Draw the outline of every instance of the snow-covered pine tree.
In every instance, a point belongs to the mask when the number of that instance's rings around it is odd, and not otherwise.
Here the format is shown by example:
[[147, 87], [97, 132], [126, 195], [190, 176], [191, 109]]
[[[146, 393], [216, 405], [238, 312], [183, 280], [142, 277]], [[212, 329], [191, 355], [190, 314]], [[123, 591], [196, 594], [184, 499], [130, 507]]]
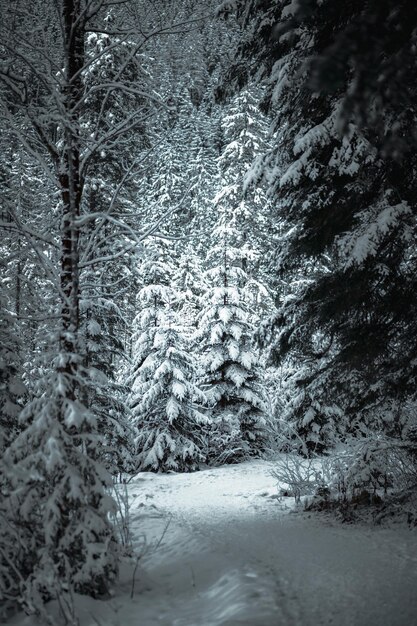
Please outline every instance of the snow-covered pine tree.
[[187, 204], [189, 216], [189, 220], [185, 227], [185, 231], [192, 239], [194, 249], [203, 259], [210, 244], [207, 234], [211, 232], [216, 223], [216, 216], [212, 209], [213, 190], [217, 190], [219, 183], [219, 173], [216, 161], [222, 144], [222, 131], [220, 123], [221, 108], [211, 102], [209, 96], [212, 79], [207, 86], [207, 92], [198, 108], [195, 108], [190, 116], [182, 120], [182, 125], [186, 134], [187, 142], [187, 156], [186, 160], [187, 178], [189, 182]]
[[198, 318], [198, 326], [197, 339], [203, 351], [203, 364], [202, 387], [207, 396], [214, 427], [211, 443], [210, 458], [232, 462], [262, 453], [267, 445], [264, 393], [261, 385], [258, 359], [251, 341], [253, 330], [249, 320], [248, 310], [242, 294], [247, 277], [241, 266], [241, 251], [230, 244], [228, 239], [233, 239], [233, 233], [227, 225], [224, 213], [214, 234], [217, 244], [212, 249], [207, 260], [210, 266], [205, 275], [210, 286], [204, 297], [206, 304]]
[[170, 260], [168, 246], [161, 241], [150, 243], [146, 249], [147, 259], [142, 262], [139, 271], [143, 285], [137, 299], [139, 311], [134, 323], [136, 328], [133, 339], [133, 370], [128, 383], [131, 388], [129, 401], [132, 412], [132, 421], [137, 431], [135, 464], [138, 470], [162, 471], [171, 470], [185, 471], [195, 469], [204, 458], [204, 443], [202, 428], [207, 420], [196, 406], [204, 400], [195, 383], [196, 379], [194, 359], [187, 352], [180, 329], [176, 326], [174, 309], [179, 299], [171, 283], [174, 269]]
[[[252, 171], [253, 163], [257, 156], [262, 155], [267, 148], [268, 121], [256, 105], [263, 91], [254, 88], [244, 90], [233, 98], [226, 106], [221, 121], [224, 144], [218, 162], [220, 182], [216, 202], [221, 202], [222, 210], [227, 210], [229, 223], [235, 228], [233, 246], [242, 249], [242, 262], [248, 275], [253, 276], [259, 273], [258, 267], [261, 248], [265, 248], [266, 209], [268, 202], [264, 188], [256, 178], [256, 169]], [[255, 183], [252, 190], [248, 192], [251, 182]], [[243, 249], [246, 249], [246, 258], [243, 257]]]
[[265, 182], [259, 178], [257, 163], [268, 147], [268, 119], [260, 112], [257, 102], [262, 93], [262, 89], [252, 87], [243, 90], [226, 103], [224, 113], [221, 118], [223, 141], [221, 153], [217, 159], [218, 173], [218, 191], [214, 199], [223, 221], [227, 220], [228, 230], [228, 246], [234, 248], [234, 264], [240, 266], [245, 273], [242, 295], [250, 308], [250, 322], [257, 326], [261, 315], [275, 312], [274, 302], [268, 286], [270, 279], [270, 255], [271, 243], [274, 239], [274, 228], [269, 228], [268, 219], [270, 209]]
[[0, 591], [5, 601], [11, 606], [18, 601], [30, 612], [41, 612], [43, 601], [57, 596], [66, 588], [96, 596], [109, 592], [109, 582], [115, 578], [118, 567], [117, 551], [109, 516], [114, 509], [114, 503], [108, 492], [112, 484], [111, 477], [97, 459], [104, 439], [98, 432], [96, 417], [83, 406], [78, 393], [68, 393], [74, 386], [71, 376], [60, 366], [69, 356], [61, 352], [57, 357], [53, 336], [50, 352], [44, 354], [44, 377], [35, 385], [36, 396], [24, 408], [20, 416], [20, 432], [6, 451], [4, 458], [3, 495], [0, 506], [0, 542], [1, 568]]
[[195, 254], [190, 244], [179, 258], [177, 267], [173, 275], [173, 285], [177, 293], [177, 297], [175, 305], [175, 309], [185, 328], [188, 328], [190, 333], [195, 330], [196, 319], [197, 315], [201, 308], [201, 298], [205, 291], [204, 277], [200, 258]]
[[197, 387], [195, 382], [196, 374], [193, 356], [189, 354], [183, 341], [180, 330], [168, 319], [155, 333], [153, 349], [141, 366], [134, 384], [133, 391], [140, 400], [133, 408], [135, 422], [138, 428], [137, 445], [137, 455], [138, 469], [150, 471], [189, 471], [198, 469], [200, 463], [205, 461], [205, 427], [209, 421], [198, 408], [204, 401], [204, 395]]
[[[174, 302], [174, 291], [171, 285], [174, 269], [171, 259], [168, 244], [162, 240], [149, 239], [143, 249], [143, 258], [139, 261], [138, 272], [140, 287], [136, 299], [136, 315], [133, 321], [132, 348], [132, 366], [131, 373], [127, 376], [130, 387], [144, 361], [152, 351], [155, 337], [157, 330], [165, 321], [167, 307]], [[131, 405], [137, 402], [131, 391], [129, 400]]]

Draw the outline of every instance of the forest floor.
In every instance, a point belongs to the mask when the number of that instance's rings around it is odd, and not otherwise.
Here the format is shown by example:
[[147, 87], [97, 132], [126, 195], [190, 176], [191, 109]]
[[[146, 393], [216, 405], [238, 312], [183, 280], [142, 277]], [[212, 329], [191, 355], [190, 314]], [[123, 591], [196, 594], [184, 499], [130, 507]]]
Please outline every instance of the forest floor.
[[[329, 516], [307, 513], [294, 507], [293, 498], [278, 498], [276, 480], [270, 475], [271, 463], [264, 461], [252, 461], [237, 465], [205, 470], [191, 474], [141, 474], [129, 483], [131, 524], [136, 554], [140, 556], [135, 574], [132, 564], [126, 563], [114, 598], [106, 601], [96, 601], [78, 596], [76, 602], [81, 626], [412, 626], [417, 623], [417, 532], [401, 524], [388, 528], [365, 525], [342, 524]], [[15, 626], [34, 626], [33, 618], [16, 617], [9, 624]]]

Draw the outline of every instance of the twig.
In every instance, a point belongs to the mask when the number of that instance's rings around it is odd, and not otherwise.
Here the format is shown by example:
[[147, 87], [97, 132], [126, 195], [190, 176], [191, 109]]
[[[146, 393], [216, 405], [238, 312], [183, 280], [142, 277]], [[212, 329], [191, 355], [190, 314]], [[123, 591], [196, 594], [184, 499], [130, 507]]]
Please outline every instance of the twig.
[[[143, 555], [138, 555], [136, 559], [136, 561], [134, 569], [132, 576], [132, 584], [130, 598], [133, 599], [136, 579], [136, 575], [139, 564], [139, 562]], [[172, 515], [168, 520], [162, 533], [154, 549], [155, 552], [158, 549], [162, 542], [170, 525], [172, 519]]]
[[191, 571], [192, 579], [192, 585], [193, 589], [196, 589], [196, 586], [195, 573], [193, 568], [192, 565], [189, 565]]
[[136, 578], [137, 569], [139, 564], [140, 558], [141, 560], [142, 555], [138, 555], [136, 559], [135, 567], [134, 568], [132, 578], [132, 584], [130, 598], [133, 599], [134, 595], [135, 584]]

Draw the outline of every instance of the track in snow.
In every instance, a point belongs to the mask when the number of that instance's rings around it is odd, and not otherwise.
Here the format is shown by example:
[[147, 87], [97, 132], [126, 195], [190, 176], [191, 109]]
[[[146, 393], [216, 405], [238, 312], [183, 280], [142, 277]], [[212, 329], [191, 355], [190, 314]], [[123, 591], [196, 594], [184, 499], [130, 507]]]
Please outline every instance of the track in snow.
[[[134, 514], [133, 526], [137, 533], [146, 532], [149, 548], [143, 559], [142, 592], [138, 598], [143, 614], [141, 626], [316, 626], [333, 624], [339, 626], [412, 626], [417, 623], [417, 549], [415, 533], [404, 528], [394, 530], [344, 525], [323, 521], [321, 517], [291, 514], [291, 507], [276, 499], [277, 487], [267, 462], [255, 461], [238, 465], [206, 470], [192, 474], [140, 475], [131, 486]], [[158, 548], [152, 547], [159, 541], [168, 519], [169, 525]]]

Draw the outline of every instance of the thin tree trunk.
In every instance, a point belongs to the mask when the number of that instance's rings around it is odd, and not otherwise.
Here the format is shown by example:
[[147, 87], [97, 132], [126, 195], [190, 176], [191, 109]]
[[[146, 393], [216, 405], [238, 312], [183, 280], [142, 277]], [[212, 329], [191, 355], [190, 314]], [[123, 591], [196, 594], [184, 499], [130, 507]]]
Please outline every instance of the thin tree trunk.
[[81, 71], [84, 64], [84, 21], [82, 13], [82, 0], [62, 0], [62, 12], [64, 31], [64, 42], [66, 81], [63, 93], [63, 104], [66, 115], [66, 125], [64, 137], [65, 145], [59, 176], [62, 203], [61, 242], [61, 274], [60, 272], [62, 330], [60, 338], [60, 349], [66, 356], [61, 369], [68, 377], [68, 397], [73, 400], [76, 395], [76, 385], [75, 378], [79, 361], [77, 357], [78, 349], [79, 309], [79, 230], [76, 221], [80, 214], [82, 190], [82, 182], [80, 174], [80, 155], [79, 120], [74, 108], [82, 96], [83, 90]]

